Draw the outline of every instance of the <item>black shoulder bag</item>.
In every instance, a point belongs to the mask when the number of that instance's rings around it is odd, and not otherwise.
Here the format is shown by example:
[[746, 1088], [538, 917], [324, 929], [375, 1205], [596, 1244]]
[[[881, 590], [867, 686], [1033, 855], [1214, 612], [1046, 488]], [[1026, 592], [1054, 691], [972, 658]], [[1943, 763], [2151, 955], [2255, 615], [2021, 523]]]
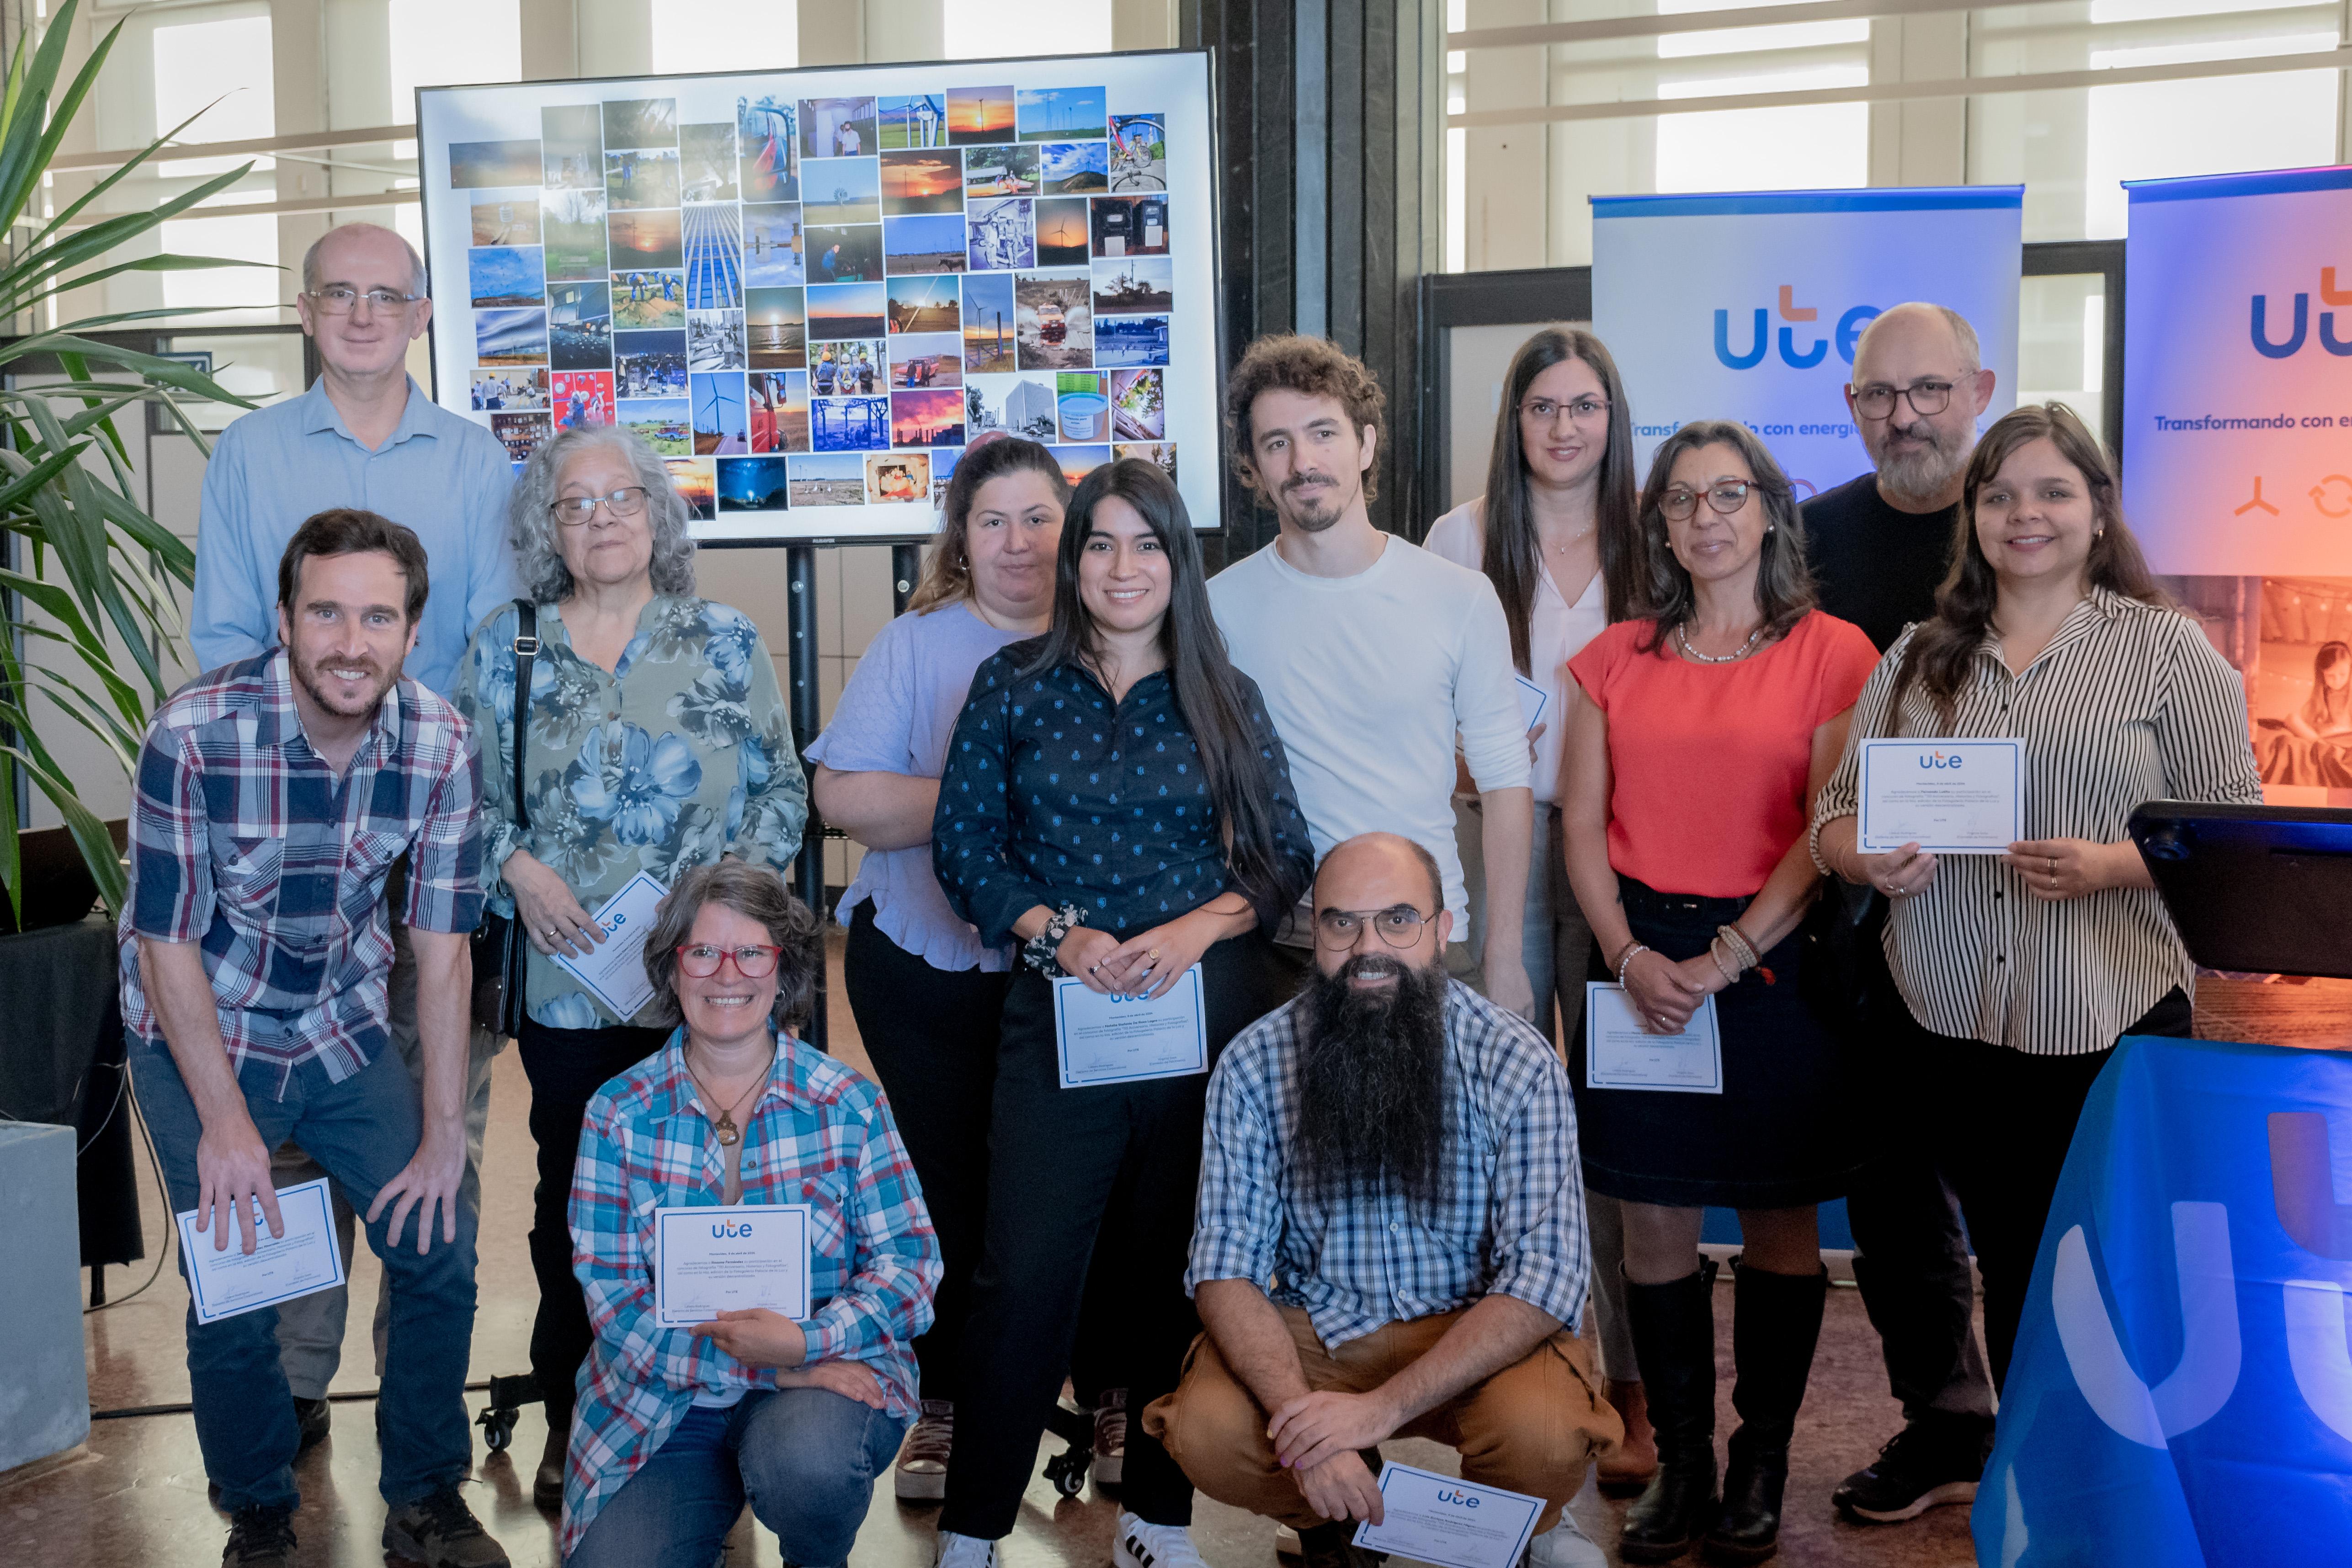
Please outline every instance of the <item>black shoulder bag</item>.
[[[472, 1019], [476, 1025], [507, 1037], [518, 1034], [522, 1021], [526, 991], [527, 939], [520, 918], [487, 911], [469, 940], [473, 968]], [[516, 684], [512, 707], [514, 733], [513, 789], [518, 825], [529, 829], [524, 763], [530, 718], [530, 691], [533, 661], [540, 646], [536, 632], [536, 606], [526, 599], [516, 600], [520, 623], [512, 646], [516, 662]]]

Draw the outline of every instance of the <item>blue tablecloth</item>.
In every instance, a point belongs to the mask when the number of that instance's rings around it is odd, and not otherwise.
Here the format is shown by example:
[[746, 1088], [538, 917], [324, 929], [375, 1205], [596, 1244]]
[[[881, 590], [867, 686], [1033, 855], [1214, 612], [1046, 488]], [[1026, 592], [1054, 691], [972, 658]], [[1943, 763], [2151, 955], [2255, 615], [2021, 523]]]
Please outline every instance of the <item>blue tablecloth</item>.
[[2352, 1563], [2352, 1345], [2347, 1345], [2347, 1303], [2352, 1303], [2352, 1057], [2254, 1045], [2138, 1038], [2126, 1040], [2091, 1092], [2045, 1231], [1973, 1525], [1980, 1568], [2128, 1564], [2135, 1568], [2298, 1568]]

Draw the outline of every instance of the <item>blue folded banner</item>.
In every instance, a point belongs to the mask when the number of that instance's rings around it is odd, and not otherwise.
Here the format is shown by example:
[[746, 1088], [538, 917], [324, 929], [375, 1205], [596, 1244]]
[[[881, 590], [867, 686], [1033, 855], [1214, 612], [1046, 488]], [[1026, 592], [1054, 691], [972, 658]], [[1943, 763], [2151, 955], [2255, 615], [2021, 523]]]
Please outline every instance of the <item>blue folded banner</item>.
[[2315, 1567], [2352, 1563], [2352, 1057], [2263, 1046], [2134, 1037], [2124, 1043], [2093, 1088], [2045, 1230], [2002, 1403], [1998, 1437], [1971, 1521], [1980, 1568], [2130, 1563], [2134, 1568]]

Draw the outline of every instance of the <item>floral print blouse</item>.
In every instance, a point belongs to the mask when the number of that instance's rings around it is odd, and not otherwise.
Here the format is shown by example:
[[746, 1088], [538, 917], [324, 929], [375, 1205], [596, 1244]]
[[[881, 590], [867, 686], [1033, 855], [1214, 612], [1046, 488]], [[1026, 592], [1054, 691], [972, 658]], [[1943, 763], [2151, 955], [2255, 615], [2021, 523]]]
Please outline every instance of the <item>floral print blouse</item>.
[[[510, 603], [484, 621], [467, 653], [455, 696], [483, 746], [483, 877], [493, 907], [511, 915], [514, 902], [499, 873], [509, 855], [522, 849], [556, 872], [591, 915], [641, 870], [669, 887], [688, 870], [726, 854], [788, 874], [808, 815], [806, 788], [772, 658], [754, 623], [738, 610], [703, 599], [656, 595], [611, 674], [573, 652], [557, 605], [540, 605], [524, 765], [530, 828], [518, 825], [514, 791], [516, 608]], [[649, 1009], [635, 1019], [617, 1019], [564, 968], [533, 949], [527, 958], [526, 1009], [546, 1028], [585, 1029], [652, 1021]]]

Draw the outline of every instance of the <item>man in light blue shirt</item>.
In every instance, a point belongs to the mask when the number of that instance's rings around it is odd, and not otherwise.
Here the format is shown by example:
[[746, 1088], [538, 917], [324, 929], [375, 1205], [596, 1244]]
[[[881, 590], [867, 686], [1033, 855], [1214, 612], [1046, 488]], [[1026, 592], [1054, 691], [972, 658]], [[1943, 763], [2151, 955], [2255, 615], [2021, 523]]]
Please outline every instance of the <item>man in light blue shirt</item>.
[[[279, 563], [287, 543], [308, 517], [332, 507], [374, 511], [414, 530], [426, 549], [431, 589], [404, 673], [446, 697], [474, 627], [517, 591], [506, 521], [513, 472], [504, 445], [488, 429], [434, 404], [405, 371], [407, 344], [425, 334], [433, 314], [423, 261], [396, 232], [358, 223], [331, 229], [305, 254], [298, 312], [320, 358], [320, 378], [302, 397], [237, 417], [221, 434], [204, 477], [189, 640], [199, 667], [209, 672], [276, 645]], [[324, 1396], [339, 1365], [347, 1300], [341, 1287], [280, 1305], [278, 1338], [306, 1450], [327, 1434], [331, 1411]], [[413, 1076], [422, 1074], [416, 1017], [416, 966], [395, 889], [390, 1030]], [[490, 1061], [503, 1041], [478, 1028], [472, 1031], [466, 1105], [467, 1155], [460, 1202], [478, 1212], [478, 1163], [488, 1115]], [[326, 1174], [291, 1143], [276, 1152], [272, 1181], [281, 1187]], [[380, 1293], [373, 1331], [380, 1375], [387, 1339], [389, 1293]], [[344, 1257], [352, 1256], [353, 1216], [339, 1197], [335, 1214]]]

